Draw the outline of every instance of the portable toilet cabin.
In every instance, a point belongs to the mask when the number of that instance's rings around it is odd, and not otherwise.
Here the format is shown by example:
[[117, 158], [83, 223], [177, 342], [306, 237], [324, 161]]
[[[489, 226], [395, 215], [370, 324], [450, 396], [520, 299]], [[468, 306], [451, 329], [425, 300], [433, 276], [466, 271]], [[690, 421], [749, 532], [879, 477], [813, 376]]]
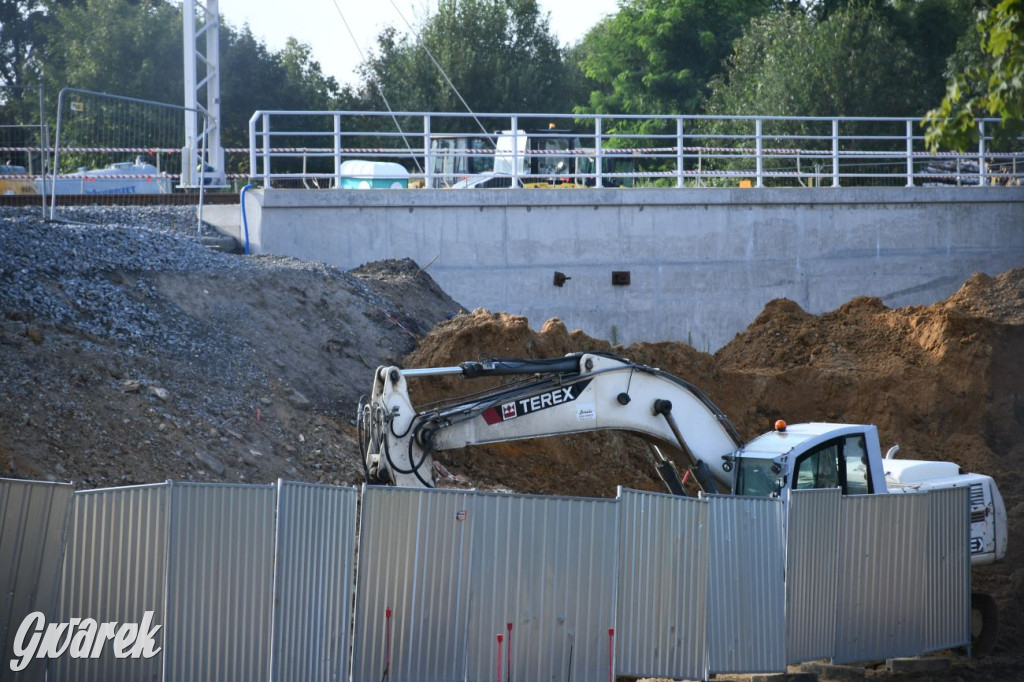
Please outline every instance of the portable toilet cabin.
[[409, 171], [398, 163], [357, 160], [349, 160], [342, 163], [340, 170], [340, 189], [398, 189], [409, 188]]

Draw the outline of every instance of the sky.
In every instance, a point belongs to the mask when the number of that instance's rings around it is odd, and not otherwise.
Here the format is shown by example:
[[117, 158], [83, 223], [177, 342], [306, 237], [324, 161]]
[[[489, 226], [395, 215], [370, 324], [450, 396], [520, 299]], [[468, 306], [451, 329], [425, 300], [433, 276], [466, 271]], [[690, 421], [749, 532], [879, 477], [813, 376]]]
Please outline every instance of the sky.
[[[282, 49], [289, 36], [311, 46], [314, 59], [320, 63], [325, 74], [336, 78], [340, 84], [356, 83], [355, 67], [374, 46], [376, 37], [385, 26], [395, 26], [401, 34], [409, 32], [406, 22], [415, 27], [436, 8], [436, 0], [219, 0], [219, 10], [224, 22], [240, 30], [247, 22], [256, 38], [262, 40], [273, 52]], [[542, 13], [550, 13], [550, 28], [562, 45], [575, 43], [603, 17], [617, 12], [617, 0], [538, 0]]]

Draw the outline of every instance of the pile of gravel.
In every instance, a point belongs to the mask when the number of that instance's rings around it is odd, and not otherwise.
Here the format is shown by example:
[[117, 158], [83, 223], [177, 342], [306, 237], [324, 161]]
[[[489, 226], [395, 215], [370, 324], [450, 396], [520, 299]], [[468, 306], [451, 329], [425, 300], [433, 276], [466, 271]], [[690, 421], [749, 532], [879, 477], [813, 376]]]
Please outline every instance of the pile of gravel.
[[[0, 207], [0, 312], [9, 319], [38, 320], [98, 338], [121, 342], [129, 353], [144, 349], [182, 358], [195, 354], [194, 339], [219, 333], [211, 329], [195, 329], [196, 321], [162, 304], [151, 279], [156, 273], [194, 273], [276, 269], [331, 271], [357, 289], [365, 290], [365, 285], [351, 276], [320, 264], [279, 257], [243, 257], [206, 248], [200, 240], [194, 207], [97, 207], [61, 208], [59, 222], [44, 221], [39, 208]], [[217, 345], [230, 344], [230, 339], [220, 338]]]
[[134, 349], [144, 346], [179, 355], [189, 351], [182, 320], [167, 319], [154, 304], [156, 292], [144, 273], [234, 269], [247, 265], [237, 257], [203, 248], [197, 239], [194, 209], [183, 207], [136, 208], [94, 207], [61, 210], [62, 218], [81, 222], [45, 222], [38, 208], [0, 208], [0, 295], [0, 310], [9, 317], [13, 315], [44, 321], [98, 338], [117, 340]]

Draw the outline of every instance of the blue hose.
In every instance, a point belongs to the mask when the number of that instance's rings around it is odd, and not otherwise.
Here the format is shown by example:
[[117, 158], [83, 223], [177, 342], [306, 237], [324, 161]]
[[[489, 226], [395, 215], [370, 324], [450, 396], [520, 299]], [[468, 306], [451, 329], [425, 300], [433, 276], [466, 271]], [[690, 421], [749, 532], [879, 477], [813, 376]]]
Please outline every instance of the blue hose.
[[245, 244], [244, 251], [245, 255], [249, 255], [250, 253], [249, 237], [245, 204], [245, 197], [246, 191], [252, 187], [251, 182], [242, 188], [240, 195], [240, 199], [242, 220], [245, 238]]

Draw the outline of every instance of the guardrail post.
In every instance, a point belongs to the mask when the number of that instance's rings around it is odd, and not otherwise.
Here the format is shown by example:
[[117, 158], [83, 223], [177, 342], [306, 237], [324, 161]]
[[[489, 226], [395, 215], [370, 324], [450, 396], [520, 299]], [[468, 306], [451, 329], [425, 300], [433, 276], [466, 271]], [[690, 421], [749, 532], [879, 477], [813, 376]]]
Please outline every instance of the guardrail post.
[[603, 182], [602, 178], [603, 172], [603, 146], [602, 142], [603, 130], [602, 119], [599, 114], [595, 119], [595, 187], [599, 188], [603, 187]]
[[257, 112], [249, 119], [249, 155], [250, 159], [249, 180], [256, 176], [258, 172], [257, 168], [256, 137], [256, 119], [259, 112]]
[[341, 114], [336, 112], [333, 116], [333, 142], [334, 164], [334, 189], [341, 188], [341, 169], [342, 161], [341, 156], [342, 152], [341, 141]]
[[685, 174], [684, 138], [684, 122], [682, 117], [677, 118], [677, 170], [678, 174], [677, 181], [677, 187], [681, 188], [685, 187]]
[[836, 188], [840, 187], [839, 158], [839, 119], [832, 119], [832, 162], [833, 166], [832, 173], [832, 186]]
[[985, 136], [985, 120], [979, 120], [979, 141], [978, 164], [978, 171], [979, 175], [978, 186], [985, 186], [987, 177], [985, 162], [986, 145]]
[[424, 133], [423, 144], [425, 165], [424, 172], [424, 188], [433, 188], [433, 157], [431, 149], [431, 124], [430, 115], [428, 112], [424, 117], [423, 129]]
[[761, 118], [756, 118], [755, 123], [756, 153], [756, 187], [763, 187], [763, 126], [763, 122]]
[[270, 188], [270, 115], [265, 112], [262, 117], [263, 129], [263, 188], [265, 190]]
[[914, 187], [913, 145], [913, 122], [909, 118], [906, 122], [906, 150], [907, 152], [906, 167], [907, 178], [906, 187]]
[[[520, 169], [519, 163], [518, 140], [519, 136], [518, 125], [518, 116], [512, 116], [511, 119], [512, 141], [512, 154], [513, 178], [517, 181], [520, 179]], [[515, 182], [513, 186], [517, 185], [519, 183]], [[527, 164], [528, 168], [529, 171], [529, 164]]]

